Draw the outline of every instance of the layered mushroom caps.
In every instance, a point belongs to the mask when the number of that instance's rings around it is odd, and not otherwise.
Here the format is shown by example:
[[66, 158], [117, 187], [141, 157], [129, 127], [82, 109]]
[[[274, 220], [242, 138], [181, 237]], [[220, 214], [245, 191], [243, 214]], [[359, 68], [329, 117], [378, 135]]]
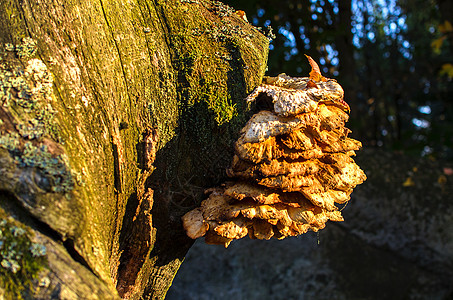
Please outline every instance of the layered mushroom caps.
[[303, 234], [309, 230], [316, 231], [325, 227], [327, 221], [344, 221], [337, 205], [343, 205], [350, 199], [350, 195], [354, 187], [366, 180], [366, 176], [352, 158], [361, 146], [361, 142], [347, 137], [350, 131], [345, 127], [348, 117], [349, 107], [343, 99], [343, 89], [336, 81], [322, 77], [316, 82], [310, 72], [310, 78], [293, 78], [283, 74], [276, 77], [269, 77], [246, 98], [250, 102], [255, 101], [266, 109], [258, 112], [247, 122], [235, 144], [235, 154], [227, 174], [232, 179], [219, 187], [207, 190], [208, 198], [202, 202], [201, 206], [189, 212], [182, 217], [183, 225], [188, 236], [194, 239], [204, 236], [206, 243], [228, 245], [233, 240], [248, 236], [253, 239], [283, 238]]

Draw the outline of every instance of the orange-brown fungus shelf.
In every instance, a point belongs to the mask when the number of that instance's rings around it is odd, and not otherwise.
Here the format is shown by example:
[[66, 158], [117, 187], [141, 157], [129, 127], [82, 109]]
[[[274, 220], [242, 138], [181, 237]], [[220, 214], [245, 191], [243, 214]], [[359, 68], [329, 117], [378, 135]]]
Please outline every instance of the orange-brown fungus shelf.
[[354, 187], [365, 180], [366, 176], [352, 158], [361, 146], [360, 142], [348, 137], [350, 130], [345, 127], [348, 117], [349, 107], [343, 99], [343, 89], [336, 81], [322, 77], [314, 67], [309, 78], [293, 78], [283, 74], [276, 77], [269, 77], [247, 97], [247, 101], [255, 101], [266, 108], [253, 116], [242, 130], [239, 138], [235, 144], [235, 154], [227, 173], [231, 180], [220, 187], [207, 190], [208, 198], [202, 202], [200, 207], [189, 212], [182, 217], [183, 224], [188, 236], [194, 239], [204, 236], [206, 243], [228, 245], [233, 240], [248, 236], [254, 239], [284, 238], [288, 236], [297, 236], [310, 230], [315, 231], [324, 228], [327, 221], [344, 221], [337, 205], [347, 203]]

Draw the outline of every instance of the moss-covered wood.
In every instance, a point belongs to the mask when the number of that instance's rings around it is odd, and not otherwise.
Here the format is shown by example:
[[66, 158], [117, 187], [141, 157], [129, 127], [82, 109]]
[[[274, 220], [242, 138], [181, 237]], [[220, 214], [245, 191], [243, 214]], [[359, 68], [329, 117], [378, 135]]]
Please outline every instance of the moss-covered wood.
[[2, 1], [0, 5], [0, 179], [1, 205], [7, 214], [37, 233], [37, 239], [46, 246], [48, 263], [34, 282], [35, 291], [28, 289], [25, 293], [46, 296], [98, 299], [121, 297], [131, 299], [154, 299], [163, 298], [191, 242], [184, 234], [179, 217], [199, 203], [204, 188], [220, 183], [232, 152], [232, 144], [249, 113], [242, 99], [261, 81], [266, 67], [268, 40], [256, 29], [236, 15], [234, 10], [217, 1], [191, 0], [82, 1], [36, 0], [32, 1]]

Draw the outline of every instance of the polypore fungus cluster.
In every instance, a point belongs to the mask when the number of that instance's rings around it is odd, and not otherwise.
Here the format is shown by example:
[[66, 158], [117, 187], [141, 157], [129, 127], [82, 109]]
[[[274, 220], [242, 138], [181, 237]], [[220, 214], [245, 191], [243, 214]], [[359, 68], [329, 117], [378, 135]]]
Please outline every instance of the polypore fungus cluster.
[[350, 131], [344, 126], [348, 119], [349, 106], [343, 99], [344, 91], [335, 80], [323, 78], [315, 62], [308, 56], [312, 69], [309, 78], [293, 78], [283, 74], [276, 77], [268, 77], [247, 97], [247, 101], [256, 101], [258, 106], [267, 108], [256, 114], [247, 122], [235, 144], [235, 153], [231, 166], [226, 173], [233, 179], [219, 187], [207, 190], [209, 197], [201, 203], [201, 207], [196, 208], [183, 216], [183, 225], [188, 236], [194, 239], [204, 236], [206, 243], [228, 245], [234, 239], [239, 239], [247, 235], [254, 239], [284, 238], [288, 236], [296, 236], [311, 230], [315, 232], [325, 227], [327, 221], [344, 221], [336, 204], [345, 204], [349, 199], [353, 188], [365, 180], [366, 176], [352, 158], [361, 146], [360, 142], [347, 137]]

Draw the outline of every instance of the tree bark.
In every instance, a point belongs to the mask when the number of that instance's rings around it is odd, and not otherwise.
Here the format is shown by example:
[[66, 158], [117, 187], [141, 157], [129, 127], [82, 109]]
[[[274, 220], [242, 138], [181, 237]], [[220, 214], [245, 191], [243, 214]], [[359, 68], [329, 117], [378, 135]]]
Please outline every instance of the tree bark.
[[[218, 184], [225, 176], [223, 171], [231, 160], [232, 144], [250, 112], [242, 100], [261, 80], [266, 68], [268, 41], [259, 31], [236, 15], [232, 9], [216, 1], [190, 0], [86, 1], [17, 0], [0, 2], [0, 185], [1, 209], [8, 218], [8, 224], [23, 224], [30, 231], [29, 238], [44, 245], [47, 249], [46, 262], [41, 270], [32, 280], [33, 288], [24, 286], [23, 296], [58, 299], [163, 299], [192, 241], [183, 232], [179, 218], [201, 201], [204, 188]], [[2, 287], [0, 291], [8, 298], [8, 288]]]

